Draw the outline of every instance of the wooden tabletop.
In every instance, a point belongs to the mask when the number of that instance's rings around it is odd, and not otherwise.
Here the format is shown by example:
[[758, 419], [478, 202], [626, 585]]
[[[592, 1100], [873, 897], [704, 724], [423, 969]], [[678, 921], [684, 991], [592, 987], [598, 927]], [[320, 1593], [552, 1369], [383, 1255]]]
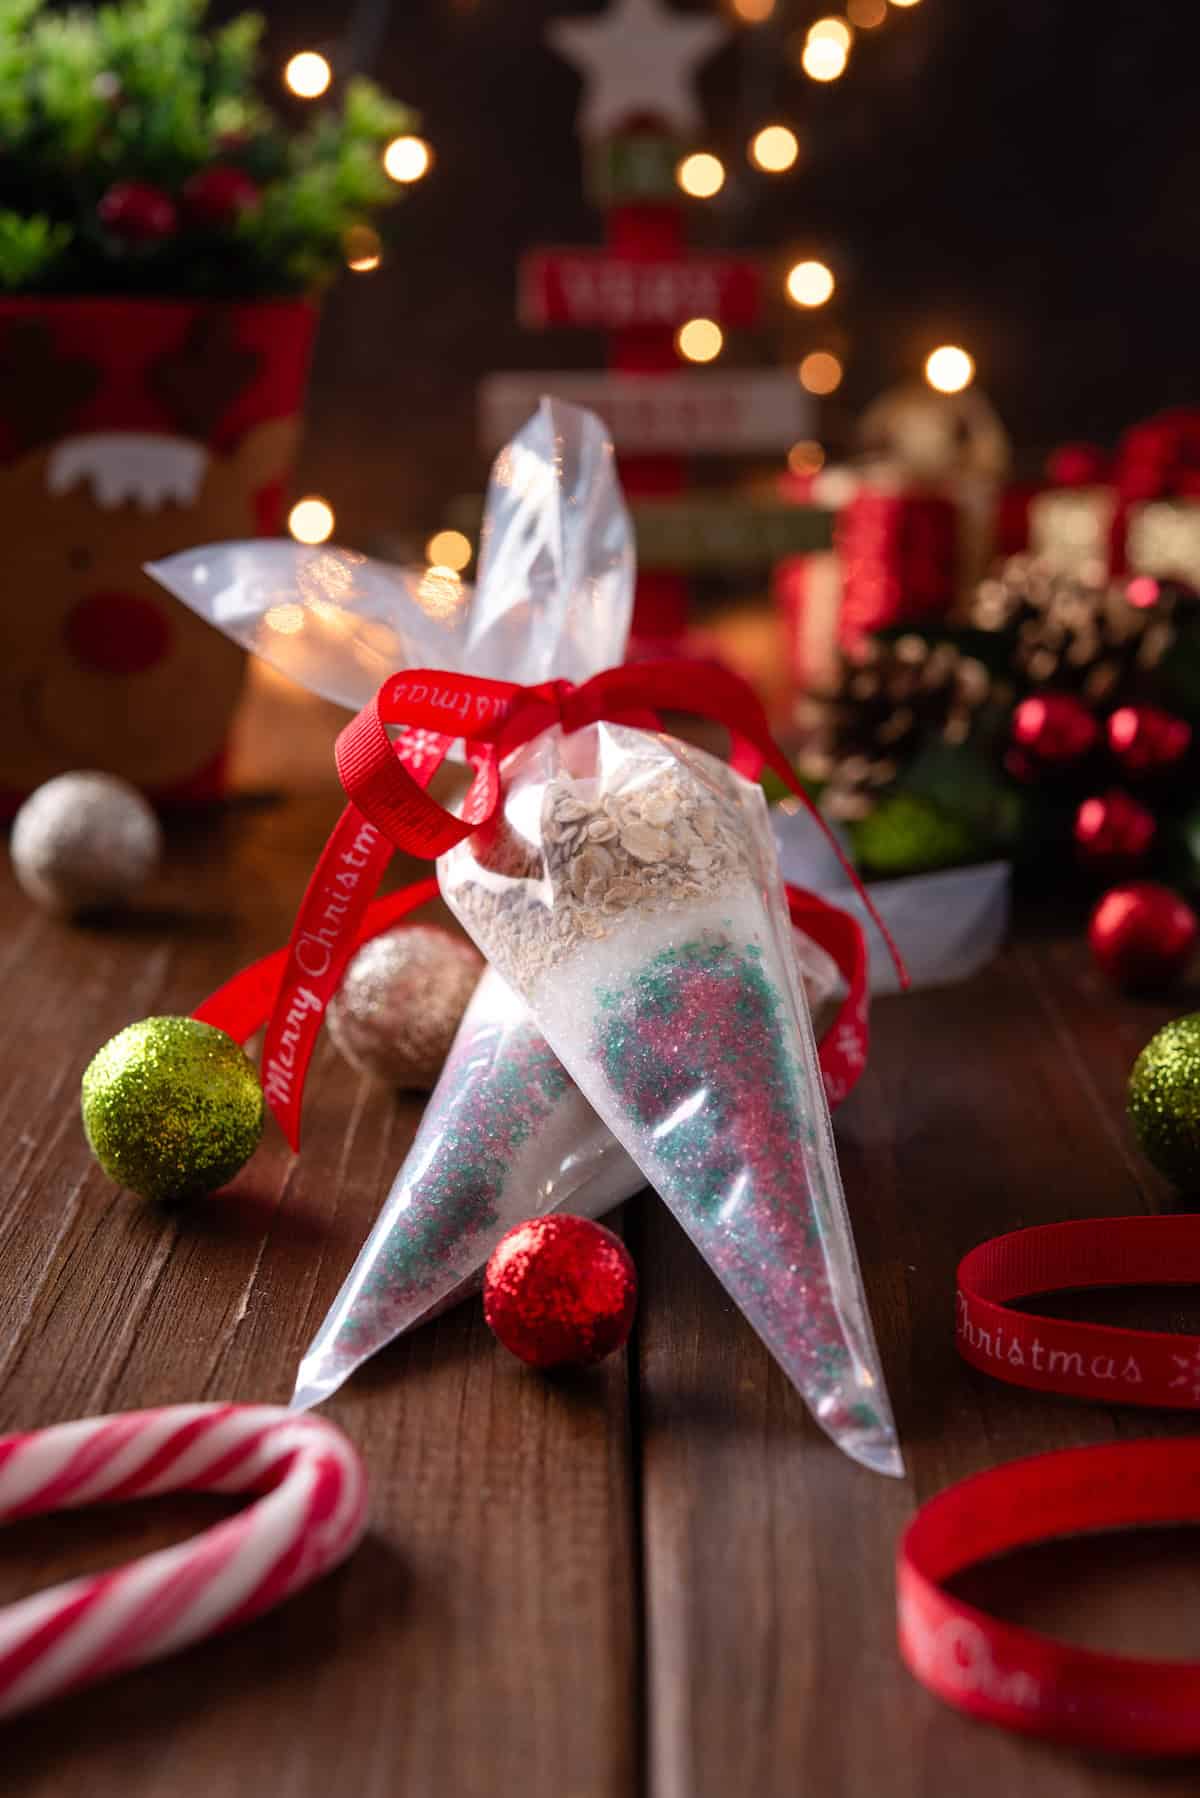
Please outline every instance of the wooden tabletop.
[[[1036, 1449], [1187, 1428], [1186, 1420], [1074, 1404], [990, 1383], [958, 1362], [952, 1340], [953, 1271], [960, 1253], [984, 1236], [1034, 1221], [1158, 1208], [1165, 1194], [1130, 1147], [1121, 1114], [1128, 1064], [1169, 1009], [1118, 1001], [1091, 970], [1079, 933], [1024, 930], [993, 966], [967, 985], [878, 1003], [870, 1071], [837, 1119], [843, 1174], [910, 1473], [901, 1483], [878, 1478], [836, 1453], [665, 1210], [645, 1193], [622, 1213], [643, 1290], [630, 1350], [583, 1378], [539, 1378], [497, 1347], [472, 1302], [377, 1357], [328, 1407], [364, 1452], [373, 1485], [373, 1528], [350, 1564], [244, 1632], [8, 1725], [0, 1733], [0, 1791], [14, 1798], [626, 1798], [910, 1798], [1076, 1798], [1197, 1789], [1195, 1767], [1160, 1771], [1086, 1759], [965, 1722], [915, 1687], [895, 1651], [892, 1554], [915, 1504], [953, 1479]], [[419, 1116], [354, 1077], [327, 1045], [318, 1052], [304, 1156], [294, 1160], [275, 1131], [229, 1194], [173, 1219], [113, 1188], [90, 1160], [78, 1119], [78, 1077], [96, 1046], [134, 1017], [188, 1009], [240, 963], [282, 942], [315, 853], [338, 808], [325, 760], [336, 716], [267, 685], [249, 716], [243, 757], [258, 786], [286, 777], [292, 796], [244, 803], [173, 834], [165, 874], [124, 924], [82, 929], [44, 919], [0, 876], [0, 1429], [28, 1428], [101, 1411], [208, 1398], [286, 1402], [296, 1366], [370, 1226]], [[976, 1581], [1006, 1614], [1062, 1629], [1082, 1641], [1159, 1653], [1199, 1653], [1200, 1582], [1186, 1536], [1167, 1532], [1026, 1554]], [[221, 1509], [199, 1498], [21, 1524], [0, 1533], [0, 1601], [186, 1535]], [[1153, 1311], [1189, 1324], [1184, 1297]]]

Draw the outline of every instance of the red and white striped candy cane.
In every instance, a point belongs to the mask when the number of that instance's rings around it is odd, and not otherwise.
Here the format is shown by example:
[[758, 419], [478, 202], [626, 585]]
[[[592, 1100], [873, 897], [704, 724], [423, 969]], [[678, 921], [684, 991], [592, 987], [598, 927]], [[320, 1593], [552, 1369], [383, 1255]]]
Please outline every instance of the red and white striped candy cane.
[[73, 1580], [0, 1609], [0, 1718], [239, 1625], [266, 1611], [341, 1562], [355, 1548], [366, 1526], [366, 1480], [359, 1454], [339, 1431], [323, 1419], [273, 1408], [198, 1403], [89, 1419], [0, 1439], [0, 1523], [63, 1509], [185, 1491], [260, 1495], [248, 1508], [196, 1537], [103, 1574]]

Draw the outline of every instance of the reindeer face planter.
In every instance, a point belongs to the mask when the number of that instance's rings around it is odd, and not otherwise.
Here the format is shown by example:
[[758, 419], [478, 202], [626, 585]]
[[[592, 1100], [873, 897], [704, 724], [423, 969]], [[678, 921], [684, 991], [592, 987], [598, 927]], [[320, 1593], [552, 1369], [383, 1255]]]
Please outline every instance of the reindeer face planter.
[[65, 769], [87, 765], [126, 776], [163, 799], [205, 798], [218, 791], [227, 732], [242, 683], [244, 657], [143, 573], [143, 564], [198, 542], [256, 536], [278, 529], [308, 364], [315, 313], [304, 301], [225, 306], [153, 301], [0, 301], [0, 522], [4, 535], [4, 597], [0, 617], [0, 801], [9, 812], [32, 787]]

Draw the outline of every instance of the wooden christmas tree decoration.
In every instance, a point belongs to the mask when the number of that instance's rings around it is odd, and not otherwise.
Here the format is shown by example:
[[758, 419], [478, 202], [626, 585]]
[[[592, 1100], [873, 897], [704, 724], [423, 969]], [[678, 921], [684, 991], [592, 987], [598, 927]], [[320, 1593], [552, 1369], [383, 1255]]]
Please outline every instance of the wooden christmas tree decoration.
[[684, 198], [676, 174], [701, 122], [691, 77], [728, 35], [718, 20], [674, 13], [655, 0], [617, 0], [604, 14], [553, 22], [549, 41], [586, 79], [579, 120], [589, 197], [604, 212], [604, 248], [536, 248], [525, 257], [520, 270], [519, 316], [530, 329], [569, 327], [608, 333], [607, 373], [495, 374], [481, 384], [481, 427], [489, 451], [508, 440], [546, 391], [596, 410], [612, 433], [637, 532], [639, 570], [633, 634], [640, 645], [674, 643], [687, 628], [687, 573], [763, 570], [781, 555], [828, 545], [829, 520], [815, 508], [687, 493], [690, 455], [777, 454], [809, 432], [808, 400], [790, 373], [773, 371], [696, 371], [685, 366], [676, 335], [689, 320], [706, 319], [725, 329], [752, 329], [762, 320], [763, 274], [755, 257], [691, 252], [686, 245]]

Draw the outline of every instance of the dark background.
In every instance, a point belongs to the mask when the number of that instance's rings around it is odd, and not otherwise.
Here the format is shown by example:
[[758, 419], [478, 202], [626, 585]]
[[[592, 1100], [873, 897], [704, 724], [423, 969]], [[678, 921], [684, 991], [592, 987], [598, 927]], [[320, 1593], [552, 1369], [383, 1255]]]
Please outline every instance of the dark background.
[[[726, 159], [732, 180], [718, 201], [693, 204], [693, 242], [770, 250], [820, 253], [840, 276], [837, 300], [820, 315], [780, 317], [771, 329], [728, 345], [725, 364], [773, 361], [819, 345], [837, 349], [846, 362], [845, 386], [820, 415], [820, 434], [833, 450], [848, 439], [854, 413], [886, 385], [918, 371], [927, 349], [945, 339], [965, 343], [1014, 438], [1023, 472], [1055, 441], [1084, 436], [1110, 442], [1139, 415], [1200, 398], [1196, 348], [1200, 134], [1196, 121], [1196, 67], [1184, 0], [925, 0], [858, 38], [845, 76], [825, 87], [794, 73], [785, 53], [787, 37], [833, 6], [779, 0], [770, 26], [739, 29], [699, 82], [710, 142]], [[342, 540], [427, 531], [451, 494], [477, 486], [483, 467], [474, 443], [474, 383], [485, 370], [600, 365], [603, 344], [582, 334], [528, 335], [515, 321], [515, 262], [527, 245], [598, 240], [602, 222], [584, 201], [574, 120], [579, 78], [543, 44], [546, 19], [596, 9], [568, 0], [402, 0], [345, 10], [273, 0], [267, 7], [274, 66], [295, 48], [318, 45], [344, 66], [347, 42], [365, 45], [369, 71], [420, 111], [438, 166], [407, 198], [391, 263], [375, 275], [345, 279], [328, 301], [303, 478], [335, 503]], [[754, 128], [776, 117], [792, 124], [806, 144], [801, 166], [782, 178], [752, 174], [743, 151]]]

